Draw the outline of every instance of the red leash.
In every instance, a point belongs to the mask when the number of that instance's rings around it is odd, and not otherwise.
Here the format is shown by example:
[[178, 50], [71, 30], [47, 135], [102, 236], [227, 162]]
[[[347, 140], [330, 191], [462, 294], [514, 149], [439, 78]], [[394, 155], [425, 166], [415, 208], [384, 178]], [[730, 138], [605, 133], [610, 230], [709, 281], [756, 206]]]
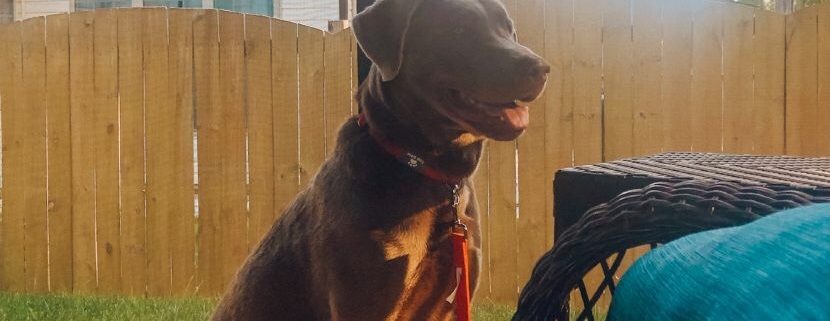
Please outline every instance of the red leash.
[[[454, 293], [446, 300], [454, 304], [455, 308], [456, 321], [471, 321], [471, 308], [468, 249], [467, 242], [467, 227], [457, 218], [453, 225], [450, 237], [452, 245], [453, 257], [453, 270], [457, 283]], [[369, 134], [384, 151], [394, 157], [399, 161], [432, 180], [447, 184], [451, 187], [451, 204], [457, 217], [458, 206], [460, 199], [459, 191], [461, 178], [450, 176], [430, 166], [421, 158], [411, 153], [379, 134], [369, 130]], [[360, 114], [357, 119], [358, 127], [369, 127], [365, 114]]]
[[469, 267], [467, 240], [467, 227], [457, 221], [453, 227], [451, 236], [452, 240], [453, 251], [454, 271], [456, 275], [457, 285], [453, 302], [455, 307], [456, 321], [470, 321], [471, 319]]

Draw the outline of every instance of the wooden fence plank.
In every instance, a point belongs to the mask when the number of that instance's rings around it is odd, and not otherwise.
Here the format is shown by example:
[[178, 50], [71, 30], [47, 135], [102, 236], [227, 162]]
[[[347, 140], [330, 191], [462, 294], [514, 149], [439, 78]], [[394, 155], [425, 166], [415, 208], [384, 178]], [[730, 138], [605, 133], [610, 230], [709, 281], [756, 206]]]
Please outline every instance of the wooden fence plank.
[[778, 155], [784, 153], [784, 143], [785, 131], [784, 127], [786, 58], [785, 53], [786, 25], [785, 16], [780, 14], [763, 10], [757, 10], [755, 18], [755, 32], [753, 53], [754, 59], [755, 81], [754, 79], [755, 93], [754, 125], [755, 152], [761, 154], [769, 154]]
[[[573, 68], [574, 76], [574, 132], [573, 136], [574, 156], [574, 165], [580, 165], [601, 162], [603, 158], [602, 89], [602, 45], [603, 11], [596, 9], [601, 7], [604, 2], [600, 0], [574, 1], [574, 64]], [[595, 270], [586, 276], [586, 284], [593, 292], [601, 279], [601, 273]], [[604, 304], [610, 299], [605, 294], [600, 304]]]
[[331, 154], [335, 147], [340, 127], [348, 118], [352, 116], [351, 107], [353, 92], [351, 85], [353, 59], [351, 44], [353, 37], [350, 29], [334, 34], [325, 34], [325, 106], [326, 150], [327, 155]]
[[141, 10], [118, 10], [117, 14], [118, 18], [118, 41], [119, 71], [118, 78], [120, 102], [120, 137], [121, 212], [122, 292], [129, 295], [145, 295], [147, 279], [146, 258], [145, 192], [144, 95], [143, 54], [142, 28], [143, 19]]
[[171, 172], [167, 170], [171, 177], [171, 190], [167, 233], [170, 244], [171, 286], [173, 295], [187, 295], [193, 293], [195, 284], [195, 229], [193, 176], [194, 178], [193, 131], [194, 113], [193, 96], [193, 22], [195, 11], [170, 9], [168, 13], [170, 43], [168, 63], [169, 72], [168, 79], [172, 104], [171, 110], [161, 112], [169, 118], [170, 127], [169, 136], [170, 141], [163, 146], [168, 149]]
[[176, 197], [173, 186], [176, 182], [176, 171], [181, 170], [180, 166], [176, 166], [176, 130], [175, 111], [168, 80], [169, 69], [168, 50], [167, 11], [161, 7], [144, 10], [143, 48], [145, 83], [145, 100], [146, 134], [145, 132], [147, 198], [146, 202], [147, 264], [148, 278], [147, 289], [149, 295], [171, 295], [171, 286], [170, 241], [167, 233], [170, 218], [175, 208]]
[[[640, 156], [661, 152], [663, 147], [663, 107], [662, 90], [663, 86], [662, 77], [663, 62], [662, 49], [662, 31], [661, 2], [657, 0], [632, 0], [633, 43], [635, 50], [634, 59], [635, 69], [633, 73], [634, 78], [633, 93], [634, 106], [633, 143], [634, 155]], [[615, 276], [619, 278], [636, 259], [647, 251], [646, 247], [640, 247], [628, 251], [622, 265]], [[593, 282], [596, 283], [597, 274], [593, 274]]]
[[633, 131], [633, 102], [634, 70], [634, 52], [632, 32], [631, 0], [613, 0], [607, 2], [603, 7], [604, 11], [603, 16], [604, 23], [603, 30], [604, 84], [604, 107], [603, 111], [605, 128], [604, 133], [604, 159], [613, 160], [633, 156], [634, 152], [633, 147], [634, 142]]
[[818, 64], [818, 113], [817, 118], [821, 123], [818, 127], [819, 131], [816, 137], [818, 141], [818, 145], [817, 155], [830, 156], [830, 3], [823, 3], [816, 8], [819, 12], [818, 23], [818, 55], [819, 59]]
[[239, 102], [244, 100], [244, 21], [242, 15], [224, 11], [220, 11], [218, 16], [219, 20], [219, 53], [220, 57], [219, 70], [221, 81], [219, 110], [221, 117], [213, 118], [216, 122], [222, 122], [219, 132], [221, 136], [221, 144], [207, 147], [221, 153], [221, 189], [222, 205], [219, 220], [221, 226], [220, 233], [221, 244], [218, 249], [222, 259], [222, 284], [223, 288], [231, 280], [247, 256], [247, 215], [246, 204], [247, 200], [245, 134], [245, 110]]
[[222, 196], [223, 187], [222, 152], [223, 139], [221, 130], [224, 122], [221, 107], [220, 94], [219, 48], [217, 11], [212, 10], [198, 12], [194, 24], [194, 62], [195, 92], [198, 146], [198, 226], [197, 281], [199, 293], [206, 295], [215, 295], [221, 292], [224, 287], [222, 275], [222, 257], [219, 251], [222, 242], [220, 217], [223, 213], [224, 204]]
[[[546, 172], [545, 146], [546, 142], [545, 127], [546, 120], [545, 97], [540, 97], [538, 101], [531, 104], [531, 122], [525, 134], [518, 139], [518, 194], [519, 210], [517, 220], [517, 230], [518, 286], [522, 288], [529, 278], [535, 264], [546, 250], [546, 234], [549, 230], [550, 215], [546, 210], [545, 193], [540, 192], [547, 190], [549, 178], [553, 176]], [[535, 52], [540, 53], [544, 51], [545, 43], [544, 25], [546, 1], [542, 0], [517, 1], [518, 8], [514, 17], [520, 42]]]
[[661, 77], [662, 67], [662, 34], [660, 1], [656, 0], [632, 0], [633, 43], [636, 50], [634, 59], [637, 67], [634, 71], [634, 102], [633, 149], [635, 155], [644, 155], [656, 153], [662, 151], [663, 123], [662, 97], [661, 93], [663, 85]]
[[588, 164], [602, 161], [602, 110], [601, 102], [602, 70], [602, 12], [596, 9], [602, 6], [603, 0], [583, 0], [574, 2], [574, 63], [573, 69], [574, 75], [574, 161], [576, 165]]
[[46, 68], [48, 148], [48, 216], [50, 292], [70, 292], [72, 288], [72, 182], [70, 123], [69, 52], [69, 14], [46, 16]]
[[490, 201], [489, 192], [490, 175], [489, 164], [490, 146], [485, 146], [482, 154], [481, 159], [473, 179], [475, 193], [479, 215], [478, 220], [481, 238], [480, 249], [481, 250], [480, 267], [477, 286], [473, 300], [475, 302], [489, 301], [492, 297], [490, 267]]
[[95, 97], [94, 102], [92, 132], [95, 151], [94, 159], [95, 165], [95, 218], [98, 271], [98, 293], [116, 294], [121, 292], [120, 229], [119, 186], [119, 134], [118, 76], [117, 27], [117, 19], [116, 12], [112, 10], [97, 10], [94, 14], [94, 75], [93, 84]]
[[248, 110], [250, 181], [250, 225], [248, 244], [249, 250], [254, 248], [273, 224], [274, 214], [274, 195], [275, 191], [274, 174], [274, 116], [272, 90], [271, 40], [270, 19], [265, 17], [246, 15], [246, 54]]
[[[493, 302], [504, 304], [511, 302], [515, 302], [519, 285], [517, 281], [518, 270], [517, 243], [516, 235], [517, 231], [517, 201], [516, 142], [492, 142], [490, 153], [492, 167], [490, 169], [491, 214], [490, 219], [490, 266], [492, 294], [491, 298]], [[518, 11], [517, 0], [508, 0], [503, 2], [510, 16], [515, 17]]]
[[[574, 165], [580, 165], [601, 162], [603, 158], [602, 89], [602, 26], [603, 12], [595, 9], [601, 7], [602, 0], [591, 0], [589, 1], [574, 1], [573, 14], [573, 92], [573, 157]], [[591, 292], [596, 289], [602, 274], [596, 269], [586, 276], [585, 281]], [[599, 304], [605, 304], [610, 299], [606, 293]]]
[[674, 1], [662, 2], [663, 40], [662, 97], [664, 116], [664, 149], [675, 151], [690, 151], [692, 147], [692, 140], [693, 132], [690, 121], [692, 113], [690, 102], [691, 98], [692, 43], [692, 0], [678, 0]]
[[97, 288], [97, 271], [95, 233], [95, 184], [94, 104], [94, 54], [93, 50], [94, 32], [94, 13], [90, 12], [73, 13], [70, 17], [70, 86], [72, 154], [73, 206], [73, 288], [76, 293], [88, 293], [95, 292]]
[[753, 49], [754, 18], [755, 8], [744, 6], [727, 6], [723, 14], [730, 19], [724, 19], [723, 68], [724, 77], [723, 82], [724, 89], [723, 112], [723, 148], [725, 152], [736, 153], [753, 153], [755, 140], [754, 133], [754, 117], [747, 117], [756, 111], [754, 100], [754, 60], [747, 57], [752, 57]]
[[516, 300], [518, 285], [517, 280], [518, 271], [517, 258], [517, 241], [516, 236], [517, 230], [516, 209], [517, 205], [516, 194], [516, 165], [515, 160], [516, 146], [515, 142], [495, 142], [491, 144], [490, 155], [491, 164], [490, 171], [490, 218], [489, 222], [490, 243], [490, 268], [492, 293], [491, 297], [494, 302], [505, 304]]
[[272, 41], [272, 85], [273, 100], [275, 183], [276, 188], [274, 197], [275, 215], [279, 215], [295, 197], [299, 189], [299, 154], [298, 121], [299, 117], [297, 37], [298, 29], [296, 24], [278, 20], [274, 20], [271, 25]]
[[[723, 95], [722, 70], [724, 11], [731, 5], [710, 1], [700, 1], [695, 6], [694, 16], [693, 57], [693, 71], [691, 105], [690, 126], [683, 130], [693, 130], [692, 141], [692, 149], [696, 151], [716, 152], [721, 150]], [[674, 108], [668, 104], [666, 108]]]
[[[573, 25], [573, 0], [567, 1], [556, 1], [547, 3], [545, 9], [545, 47], [543, 56], [551, 64], [551, 72], [547, 83], [545, 108], [546, 126], [546, 173], [553, 173], [562, 168], [573, 166], [573, 124], [574, 120], [573, 107], [573, 40], [574, 36]], [[552, 230], [555, 220], [555, 213], [553, 213], [553, 200], [552, 187], [549, 183], [546, 189], [546, 213], [554, 215], [554, 219], [549, 225], [547, 244], [549, 248], [553, 243], [553, 235]]]
[[18, 105], [25, 114], [24, 150], [25, 164], [24, 172], [25, 178], [25, 210], [24, 227], [25, 239], [24, 250], [26, 289], [29, 292], [43, 293], [48, 291], [48, 257], [47, 224], [47, 183], [46, 98], [45, 18], [40, 17], [25, 20], [21, 26], [22, 56], [22, 93], [23, 105]]
[[0, 109], [2, 113], [3, 189], [2, 193], [3, 205], [2, 229], [0, 233], [2, 250], [0, 254], [0, 284], [3, 290], [19, 292], [26, 290], [24, 250], [25, 236], [25, 176], [26, 162], [24, 133], [26, 122], [26, 116], [24, 108], [25, 98], [22, 92], [21, 23], [0, 25], [0, 43], [4, 43], [0, 50], [0, 69], [5, 70], [0, 75]]
[[818, 66], [817, 21], [818, 7], [813, 6], [799, 11], [787, 17], [787, 77], [786, 128], [787, 132], [786, 143], [786, 152], [791, 155], [814, 156], [820, 155], [819, 150], [819, 135], [824, 131], [822, 126], [827, 126], [824, 122], [817, 118]]
[[300, 180], [301, 186], [306, 186], [317, 172], [325, 157], [325, 139], [326, 130], [325, 126], [324, 93], [324, 33], [317, 29], [299, 25], [298, 34], [299, 76], [300, 148]]

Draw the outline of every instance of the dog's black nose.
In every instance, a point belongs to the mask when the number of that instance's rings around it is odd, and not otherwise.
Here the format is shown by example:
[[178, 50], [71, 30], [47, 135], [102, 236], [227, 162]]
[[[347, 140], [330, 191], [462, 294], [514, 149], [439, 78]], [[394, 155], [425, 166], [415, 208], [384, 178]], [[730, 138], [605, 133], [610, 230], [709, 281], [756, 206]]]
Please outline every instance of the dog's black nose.
[[551, 66], [548, 64], [544, 62], [542, 62], [542, 64], [539, 68], [539, 70], [541, 73], [548, 74], [551, 72]]
[[527, 75], [534, 79], [544, 78], [548, 74], [551, 72], [551, 67], [548, 63], [541, 59], [534, 57], [528, 59], [525, 63], [526, 65]]

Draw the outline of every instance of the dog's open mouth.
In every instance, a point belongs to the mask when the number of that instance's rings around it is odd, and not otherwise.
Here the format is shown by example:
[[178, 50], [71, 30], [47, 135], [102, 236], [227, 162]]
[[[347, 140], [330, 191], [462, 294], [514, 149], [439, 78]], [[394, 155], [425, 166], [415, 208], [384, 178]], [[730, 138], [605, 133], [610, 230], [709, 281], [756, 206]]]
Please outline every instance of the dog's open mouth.
[[496, 126], [515, 131], [522, 131], [526, 129], [529, 124], [529, 111], [528, 102], [533, 101], [536, 97], [529, 97], [517, 98], [510, 101], [502, 102], [485, 102], [477, 99], [472, 96], [458, 90], [450, 90], [452, 98], [463, 106], [459, 106], [459, 111], [466, 120], [479, 125]]

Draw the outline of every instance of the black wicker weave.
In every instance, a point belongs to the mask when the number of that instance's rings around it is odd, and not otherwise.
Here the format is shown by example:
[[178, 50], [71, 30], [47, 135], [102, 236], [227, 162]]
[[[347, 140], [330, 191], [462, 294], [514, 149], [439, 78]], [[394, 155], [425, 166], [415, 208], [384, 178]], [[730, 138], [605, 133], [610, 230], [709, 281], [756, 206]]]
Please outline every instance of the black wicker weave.
[[[571, 290], [579, 286], [583, 288], [582, 278], [594, 267], [600, 264], [606, 277], [595, 294], [589, 297], [583, 289], [582, 293], [586, 308], [578, 314], [577, 320], [593, 320], [592, 309], [606, 288], [613, 294], [615, 283], [612, 277], [620, 264], [626, 249], [647, 244], [665, 243], [689, 234], [711, 229], [741, 225], [778, 211], [818, 203], [830, 202], [830, 197], [812, 195], [783, 186], [747, 186], [734, 183], [692, 180], [678, 183], [655, 183], [644, 188], [625, 192], [607, 203], [592, 208], [558, 238], [554, 248], [543, 256], [537, 264], [528, 283], [521, 293], [514, 321], [568, 320], [567, 297]], [[611, 264], [607, 263], [606, 259], [616, 254]]]

